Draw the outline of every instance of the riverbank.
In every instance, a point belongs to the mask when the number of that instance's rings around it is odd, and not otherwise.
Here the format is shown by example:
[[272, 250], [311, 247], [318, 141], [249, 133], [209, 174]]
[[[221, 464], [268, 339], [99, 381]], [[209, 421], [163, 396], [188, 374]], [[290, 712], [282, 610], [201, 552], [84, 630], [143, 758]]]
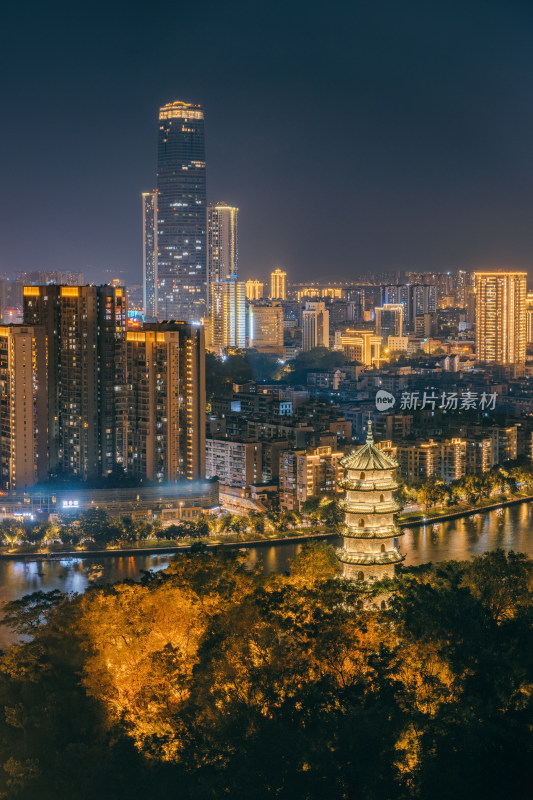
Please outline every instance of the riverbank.
[[[321, 526], [315, 528], [267, 535], [262, 538], [253, 537], [247, 538], [247, 534], [220, 536], [210, 539], [195, 540], [188, 539], [178, 544], [173, 540], [156, 540], [152, 542], [147, 541], [134, 545], [114, 546], [107, 548], [96, 547], [73, 549], [67, 545], [57, 545], [49, 549], [35, 546], [35, 548], [5, 549], [0, 550], [0, 560], [27, 560], [38, 561], [77, 558], [83, 559], [124, 556], [169, 554], [188, 551], [200, 542], [210, 549], [221, 547], [231, 549], [259, 547], [283, 543], [304, 543], [309, 541], [334, 538], [340, 534], [336, 531], [327, 531]], [[505, 507], [533, 501], [533, 495], [515, 495], [511, 497], [502, 496], [496, 501], [486, 499], [475, 506], [447, 508], [436, 510], [432, 513], [419, 512], [409, 515], [400, 515], [398, 522], [400, 528], [414, 528], [467, 517]]]
[[484, 499], [474, 506], [462, 507], [455, 507], [451, 509], [442, 509], [436, 510], [431, 514], [424, 512], [417, 512], [417, 514], [407, 515], [400, 515], [398, 523], [401, 528], [408, 527], [417, 527], [437, 522], [442, 522], [461, 518], [502, 508], [527, 502], [533, 501], [533, 495], [524, 495], [502, 496], [495, 502], [490, 499]]
[[21, 560], [44, 561], [71, 558], [82, 558], [92, 559], [102, 557], [107, 557], [167, 554], [190, 551], [197, 544], [201, 544], [210, 549], [221, 547], [229, 549], [237, 549], [266, 546], [273, 544], [285, 544], [302, 543], [313, 540], [327, 539], [339, 536], [338, 532], [315, 531], [312, 533], [308, 532], [275, 535], [259, 539], [239, 539], [223, 540], [219, 538], [194, 542], [188, 541], [178, 545], [171, 543], [167, 545], [156, 542], [152, 545], [143, 545], [132, 547], [97, 549], [54, 549], [48, 552], [42, 549], [30, 550], [5, 551], [0, 553], [0, 559], [7, 560]]

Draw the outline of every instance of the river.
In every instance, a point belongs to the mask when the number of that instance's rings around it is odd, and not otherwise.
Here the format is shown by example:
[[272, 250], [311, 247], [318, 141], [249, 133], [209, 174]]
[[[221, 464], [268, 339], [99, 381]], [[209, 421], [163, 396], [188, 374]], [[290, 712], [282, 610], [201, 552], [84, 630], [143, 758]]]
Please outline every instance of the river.
[[[411, 565], [455, 559], [467, 559], [496, 548], [524, 552], [533, 557], [533, 503], [527, 502], [467, 517], [405, 530], [399, 540], [400, 551], [406, 556], [405, 565]], [[109, 556], [94, 558], [60, 558], [43, 561], [21, 560], [0, 560], [0, 604], [38, 590], [48, 591], [55, 589], [67, 592], [83, 592], [89, 584], [89, 575], [97, 569], [98, 575], [94, 582], [100, 584], [127, 579], [140, 580], [143, 570], [159, 570], [165, 568], [175, 554]], [[260, 562], [267, 573], [289, 570], [290, 561], [304, 544], [278, 542], [250, 548], [250, 565]], [[7, 632], [0, 626], [0, 647], [8, 641]], [[336, 540], [329, 540], [332, 544], [337, 545]]]

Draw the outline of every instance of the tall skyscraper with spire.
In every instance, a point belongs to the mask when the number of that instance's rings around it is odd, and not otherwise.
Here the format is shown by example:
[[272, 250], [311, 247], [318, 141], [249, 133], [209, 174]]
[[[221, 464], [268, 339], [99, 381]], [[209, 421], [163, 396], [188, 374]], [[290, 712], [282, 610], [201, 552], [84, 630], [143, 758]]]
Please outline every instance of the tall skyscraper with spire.
[[205, 314], [207, 294], [206, 283], [206, 177], [204, 123], [204, 113], [201, 106], [178, 101], [165, 104], [159, 111], [158, 168], [157, 182], [158, 202], [158, 308], [159, 318], [198, 321]]

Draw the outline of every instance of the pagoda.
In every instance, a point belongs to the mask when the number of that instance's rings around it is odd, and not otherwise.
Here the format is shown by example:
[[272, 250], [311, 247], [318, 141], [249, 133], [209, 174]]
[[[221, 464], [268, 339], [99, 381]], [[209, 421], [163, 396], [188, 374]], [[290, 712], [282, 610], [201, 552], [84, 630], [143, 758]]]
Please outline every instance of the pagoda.
[[393, 498], [392, 494], [399, 486], [396, 477], [397, 462], [374, 444], [371, 421], [369, 419], [366, 444], [344, 457], [339, 463], [346, 470], [345, 478], [339, 481], [339, 486], [346, 490], [345, 499], [339, 504], [345, 513], [345, 526], [343, 532], [343, 546], [337, 550], [337, 556], [342, 565], [343, 576], [348, 579], [371, 584], [384, 578], [394, 578], [395, 565], [404, 560], [397, 547], [397, 537], [403, 535], [396, 523], [395, 515], [401, 508]]

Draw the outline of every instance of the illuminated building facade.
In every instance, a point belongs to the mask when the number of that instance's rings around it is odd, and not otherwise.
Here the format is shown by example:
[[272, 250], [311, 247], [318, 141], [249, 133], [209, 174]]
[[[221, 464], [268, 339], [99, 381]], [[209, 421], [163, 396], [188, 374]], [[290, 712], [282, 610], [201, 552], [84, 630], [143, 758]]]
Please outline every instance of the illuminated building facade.
[[212, 286], [216, 282], [222, 280], [227, 276], [238, 276], [238, 208], [232, 207], [220, 202], [215, 205], [210, 205], [207, 210], [207, 291], [208, 305], [211, 301]]
[[526, 286], [527, 272], [476, 272], [475, 277], [476, 309], [476, 358], [478, 362], [490, 364], [509, 365], [523, 368], [525, 363], [526, 347]]
[[399, 304], [387, 304], [375, 308], [376, 322], [376, 334], [381, 337], [386, 342], [389, 336], [398, 337], [402, 337], [403, 325], [403, 306]]
[[224, 352], [229, 350], [246, 348], [246, 312], [245, 289], [244, 283], [237, 280], [237, 276], [229, 276], [224, 280], [212, 283], [210, 337], [211, 335], [210, 347], [219, 352]]
[[271, 272], [271, 288], [270, 295], [271, 299], [275, 299], [286, 300], [287, 296], [287, 290], [286, 281], [287, 273], [279, 268], [277, 268]]
[[159, 113], [158, 168], [157, 181], [158, 201], [158, 314], [166, 319], [200, 320], [206, 309], [206, 174], [204, 128], [204, 113], [201, 106], [177, 101], [163, 106]]
[[265, 352], [272, 352], [282, 354], [284, 341], [284, 319], [283, 308], [280, 301], [260, 302], [251, 303], [249, 307], [249, 347]]
[[145, 314], [150, 317], [157, 317], [158, 267], [158, 232], [157, 191], [142, 193], [143, 265], [143, 302]]
[[127, 316], [127, 302], [124, 287], [104, 286], [41, 286], [24, 288], [24, 324], [45, 326], [48, 364], [48, 401], [50, 428], [49, 441], [50, 471], [86, 479], [125, 470], [126, 438], [125, 343]]
[[526, 296], [526, 341], [527, 345], [533, 344], [533, 293], [528, 292]]
[[338, 337], [340, 347], [350, 361], [356, 361], [366, 366], [379, 365], [380, 355], [380, 349], [382, 341], [381, 337], [369, 331], [363, 330], [359, 331], [350, 329], [349, 328]]
[[135, 477], [160, 483], [202, 479], [205, 475], [205, 345], [203, 328], [180, 322], [146, 324], [142, 331], [128, 331], [126, 338], [127, 364], [127, 472]]
[[13, 325], [0, 327], [0, 485], [3, 490], [18, 490], [30, 487], [48, 477], [46, 340], [44, 327]]
[[285, 450], [280, 453], [279, 474], [280, 504], [283, 509], [300, 511], [303, 503], [310, 498], [323, 494], [328, 495], [340, 491], [338, 484], [343, 472], [340, 463], [343, 457], [343, 452], [334, 450], [329, 444], [304, 450]]
[[317, 347], [322, 347], [329, 348], [329, 312], [323, 302], [307, 302], [305, 308], [302, 313], [302, 349], [305, 352]]
[[345, 527], [343, 533], [343, 546], [337, 550], [337, 554], [345, 578], [363, 583], [371, 584], [384, 578], [394, 578], [395, 566], [404, 560], [397, 547], [397, 538], [402, 534], [396, 523], [396, 514], [401, 508], [392, 497], [399, 485], [396, 479], [397, 462], [374, 444], [371, 425], [369, 420], [366, 444], [343, 458], [339, 463], [345, 470], [345, 476], [339, 483], [339, 487], [345, 490], [345, 500], [340, 504], [345, 513]]
[[245, 291], [246, 299], [251, 302], [263, 299], [264, 291], [264, 283], [257, 280], [247, 280], [245, 283]]

